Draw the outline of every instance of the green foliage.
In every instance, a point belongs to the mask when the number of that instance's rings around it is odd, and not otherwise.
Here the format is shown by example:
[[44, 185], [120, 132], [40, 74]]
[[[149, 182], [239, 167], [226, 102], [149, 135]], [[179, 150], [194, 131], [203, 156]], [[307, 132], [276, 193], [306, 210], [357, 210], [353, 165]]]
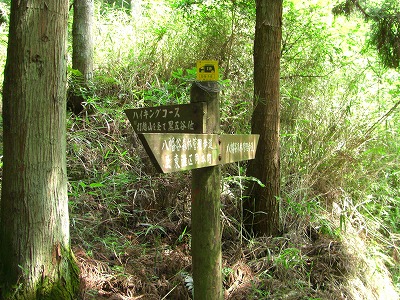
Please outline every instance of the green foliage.
[[259, 287], [255, 286], [254, 285], [251, 293], [250, 298], [251, 299], [269, 299], [270, 295], [270, 292], [265, 289], [260, 289]]
[[[305, 220], [310, 220], [320, 233], [336, 238], [353, 226], [360, 231], [367, 231], [371, 239], [381, 241], [384, 254], [390, 257], [396, 257], [399, 247], [398, 224], [399, 212], [397, 208], [399, 199], [398, 186], [399, 129], [398, 125], [398, 86], [399, 74], [381, 67], [374, 53], [360, 47], [365, 44], [363, 37], [367, 30], [359, 21], [337, 18], [330, 23], [315, 10], [294, 10], [294, 3], [285, 7], [286, 25], [283, 35], [282, 78], [281, 146], [282, 152], [282, 189], [283, 221], [288, 228]], [[388, 267], [392, 270], [395, 284], [398, 284], [398, 269], [388, 262]], [[332, 222], [332, 217], [327, 217], [326, 210], [331, 211], [338, 216], [338, 223]]]
[[398, 4], [396, 8], [397, 12], [395, 12], [393, 6], [384, 5], [381, 10], [376, 13], [378, 17], [374, 18], [374, 23], [371, 27], [370, 39], [370, 43], [375, 46], [384, 65], [390, 68], [398, 68], [400, 64], [400, 19], [398, 15], [400, 11]]
[[305, 263], [305, 262], [301, 254], [301, 250], [297, 248], [287, 248], [283, 250], [282, 250], [279, 256], [275, 259], [276, 264], [280, 265], [286, 269], [292, 269], [296, 267], [298, 267], [302, 268]]
[[187, 233], [187, 226], [185, 226], [184, 230], [182, 232], [179, 236], [177, 240], [176, 239], [176, 244], [187, 243], [190, 245], [191, 245], [191, 234]]
[[384, 0], [377, 3], [375, 2], [365, 2], [367, 3], [351, 0], [347, 0], [339, 3], [332, 10], [335, 15], [345, 15], [348, 17], [357, 12], [361, 13], [365, 20], [371, 23], [370, 36], [368, 43], [376, 49], [381, 60], [384, 65], [389, 68], [398, 68], [400, 63], [400, 17], [399, 19], [400, 7], [398, 1], [388, 0]]

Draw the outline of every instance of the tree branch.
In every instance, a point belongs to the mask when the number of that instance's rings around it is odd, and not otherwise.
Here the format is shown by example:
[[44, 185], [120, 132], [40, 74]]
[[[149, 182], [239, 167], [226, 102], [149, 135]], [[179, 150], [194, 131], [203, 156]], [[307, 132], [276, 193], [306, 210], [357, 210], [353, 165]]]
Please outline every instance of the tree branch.
[[365, 134], [365, 136], [368, 136], [375, 128], [375, 127], [392, 114], [400, 104], [400, 100], [391, 108], [371, 126], [368, 129]]

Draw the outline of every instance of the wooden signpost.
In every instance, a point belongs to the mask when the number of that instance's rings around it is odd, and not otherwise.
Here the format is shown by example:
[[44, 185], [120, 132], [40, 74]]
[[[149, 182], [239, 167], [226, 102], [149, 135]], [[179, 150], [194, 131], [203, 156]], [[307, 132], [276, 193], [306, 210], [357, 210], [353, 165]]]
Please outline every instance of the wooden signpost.
[[191, 87], [191, 104], [151, 107], [125, 110], [126, 114], [132, 125], [142, 142], [155, 167], [159, 172], [168, 173], [177, 171], [192, 170], [192, 190], [191, 194], [192, 204], [192, 260], [194, 291], [194, 299], [199, 300], [204, 299], [223, 300], [222, 275], [221, 268], [222, 264], [221, 241], [222, 230], [220, 216], [220, 189], [221, 175], [219, 165], [255, 158], [259, 135], [220, 135], [219, 99], [218, 72], [218, 65], [216, 61], [199, 61], [197, 65], [197, 81]]

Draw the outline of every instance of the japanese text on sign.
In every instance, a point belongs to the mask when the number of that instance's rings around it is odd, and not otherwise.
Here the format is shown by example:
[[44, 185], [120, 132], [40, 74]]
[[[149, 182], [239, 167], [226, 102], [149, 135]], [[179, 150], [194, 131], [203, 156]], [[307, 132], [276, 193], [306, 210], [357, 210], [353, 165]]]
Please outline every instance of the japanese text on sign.
[[255, 149], [256, 147], [254, 142], [232, 142], [227, 145], [226, 150], [227, 153], [232, 154], [247, 152], [255, 152]]
[[188, 121], [171, 121], [173, 120], [166, 122], [154, 122], [148, 121], [150, 122], [143, 121], [145, 122], [140, 122], [140, 121], [136, 123], [136, 131], [141, 132], [175, 132], [175, 131], [179, 132], [186, 131], [191, 132], [189, 131], [194, 131], [194, 122], [190, 120]]
[[209, 165], [213, 163], [213, 159], [212, 150], [216, 150], [216, 146], [214, 143], [213, 138], [202, 138], [192, 137], [194, 138], [185, 137], [179, 138], [171, 137], [162, 141], [162, 148], [164, 167], [166, 170], [179, 169], [195, 166], [205, 165]]
[[165, 106], [154, 107], [134, 109], [129, 109], [125, 111], [136, 133], [178, 133], [182, 132], [197, 133], [203, 132], [204, 122], [204, 103], [200, 103], [196, 104], [189, 104]]
[[179, 107], [175, 106], [176, 107], [168, 108], [161, 108], [153, 107], [139, 110], [133, 111], [133, 116], [135, 119], [144, 120], [148, 120], [160, 118], [168, 118], [166, 117], [171, 116], [174, 118], [179, 118], [180, 116], [179, 111]]

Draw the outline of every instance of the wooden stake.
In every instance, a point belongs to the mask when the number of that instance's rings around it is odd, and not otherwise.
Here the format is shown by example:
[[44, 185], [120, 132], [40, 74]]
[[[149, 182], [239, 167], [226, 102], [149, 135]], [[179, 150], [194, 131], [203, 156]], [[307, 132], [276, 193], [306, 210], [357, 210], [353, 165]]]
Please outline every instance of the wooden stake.
[[[194, 292], [194, 299], [199, 300], [222, 300], [223, 296], [221, 266], [222, 262], [221, 255], [221, 233], [222, 235], [220, 212], [220, 189], [221, 175], [219, 166], [215, 166], [192, 170], [192, 188], [191, 192], [192, 206], [192, 212], [191, 216], [192, 224], [192, 257]], [[191, 88], [191, 103], [206, 102], [206, 133], [218, 134], [220, 129], [219, 94], [219, 87], [217, 82], [194, 82]]]

